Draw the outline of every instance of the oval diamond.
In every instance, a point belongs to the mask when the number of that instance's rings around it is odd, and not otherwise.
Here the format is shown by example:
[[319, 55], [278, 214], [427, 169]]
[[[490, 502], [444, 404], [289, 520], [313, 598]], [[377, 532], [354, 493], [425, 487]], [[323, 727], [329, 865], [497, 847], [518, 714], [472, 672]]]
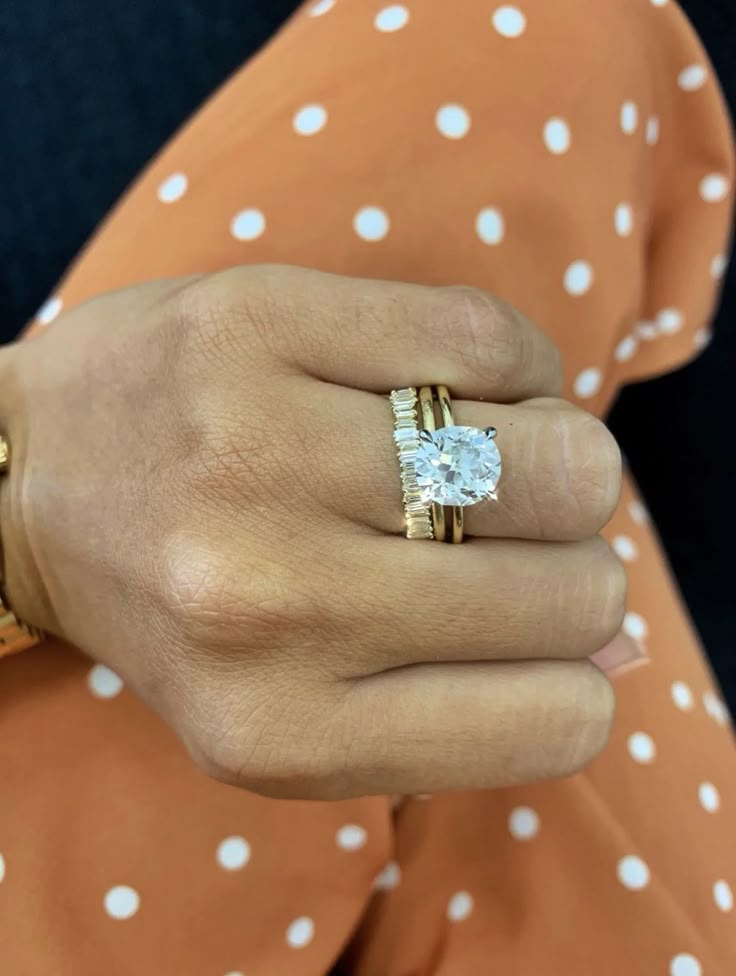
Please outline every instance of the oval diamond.
[[496, 433], [495, 429], [482, 430], [474, 427], [460, 426], [448, 426], [432, 432], [424, 430], [419, 432], [419, 444], [416, 455], [416, 476], [425, 504], [434, 503], [451, 506], [467, 506], [495, 496], [495, 491], [501, 472], [501, 456], [494, 440]]

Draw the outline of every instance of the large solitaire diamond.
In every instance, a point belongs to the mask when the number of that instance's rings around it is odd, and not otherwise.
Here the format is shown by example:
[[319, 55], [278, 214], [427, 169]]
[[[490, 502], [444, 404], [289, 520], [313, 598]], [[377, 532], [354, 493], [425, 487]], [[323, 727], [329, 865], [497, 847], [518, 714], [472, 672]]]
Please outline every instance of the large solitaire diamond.
[[451, 506], [467, 506], [495, 496], [495, 489], [501, 473], [501, 457], [494, 440], [496, 432], [492, 427], [487, 430], [464, 426], [448, 426], [432, 432], [420, 431], [416, 458], [416, 474], [425, 504], [435, 503]]

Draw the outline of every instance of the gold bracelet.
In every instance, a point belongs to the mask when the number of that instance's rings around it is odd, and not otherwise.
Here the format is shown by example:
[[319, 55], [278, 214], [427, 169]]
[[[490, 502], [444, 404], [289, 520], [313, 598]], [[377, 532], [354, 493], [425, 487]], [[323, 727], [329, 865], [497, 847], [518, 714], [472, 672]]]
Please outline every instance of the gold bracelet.
[[[43, 638], [42, 631], [20, 621], [8, 606], [2, 589], [0, 586], [0, 657], [32, 647], [40, 643]], [[9, 467], [10, 455], [9, 443], [6, 438], [0, 435], [0, 475], [6, 473]]]

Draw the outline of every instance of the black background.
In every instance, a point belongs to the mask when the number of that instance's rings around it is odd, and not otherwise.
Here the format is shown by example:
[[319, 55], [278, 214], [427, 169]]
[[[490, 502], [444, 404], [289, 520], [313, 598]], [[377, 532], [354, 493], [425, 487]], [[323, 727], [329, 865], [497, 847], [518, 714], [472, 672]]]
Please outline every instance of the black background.
[[[296, 5], [284, 0], [159, 0], [120, 4], [105, 0], [0, 0], [0, 340], [10, 340], [46, 297], [72, 257], [129, 181], [184, 119], [269, 36]], [[699, 361], [674, 374], [624, 391], [610, 418], [662, 535], [678, 579], [733, 707], [736, 703], [736, 657], [731, 651], [736, 623], [736, 471], [734, 434], [736, 371], [736, 280], [730, 271], [715, 340]], [[736, 92], [736, 3], [732, 0], [688, 0], [683, 5], [696, 26], [716, 66], [733, 111]]]

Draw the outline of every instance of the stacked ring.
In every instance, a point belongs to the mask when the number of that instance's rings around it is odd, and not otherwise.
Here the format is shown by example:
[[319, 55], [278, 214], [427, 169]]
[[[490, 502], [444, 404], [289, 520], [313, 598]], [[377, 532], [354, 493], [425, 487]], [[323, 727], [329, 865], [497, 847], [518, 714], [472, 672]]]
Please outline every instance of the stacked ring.
[[403, 497], [406, 535], [410, 539], [430, 539], [434, 538], [432, 521], [428, 504], [424, 502], [417, 483], [416, 472], [416, 456], [419, 445], [417, 419], [417, 392], [415, 387], [392, 391], [390, 400], [394, 416], [394, 441], [396, 445], [399, 462]]
[[[403, 389], [393, 391], [390, 396], [395, 422], [394, 437], [399, 459], [407, 538], [426, 538], [461, 544], [464, 535], [463, 507], [488, 499], [497, 500], [496, 489], [501, 471], [501, 456], [495, 441], [497, 433], [494, 427], [483, 429], [455, 425], [451, 397], [445, 385]], [[417, 404], [421, 420], [421, 429], [417, 422]]]

